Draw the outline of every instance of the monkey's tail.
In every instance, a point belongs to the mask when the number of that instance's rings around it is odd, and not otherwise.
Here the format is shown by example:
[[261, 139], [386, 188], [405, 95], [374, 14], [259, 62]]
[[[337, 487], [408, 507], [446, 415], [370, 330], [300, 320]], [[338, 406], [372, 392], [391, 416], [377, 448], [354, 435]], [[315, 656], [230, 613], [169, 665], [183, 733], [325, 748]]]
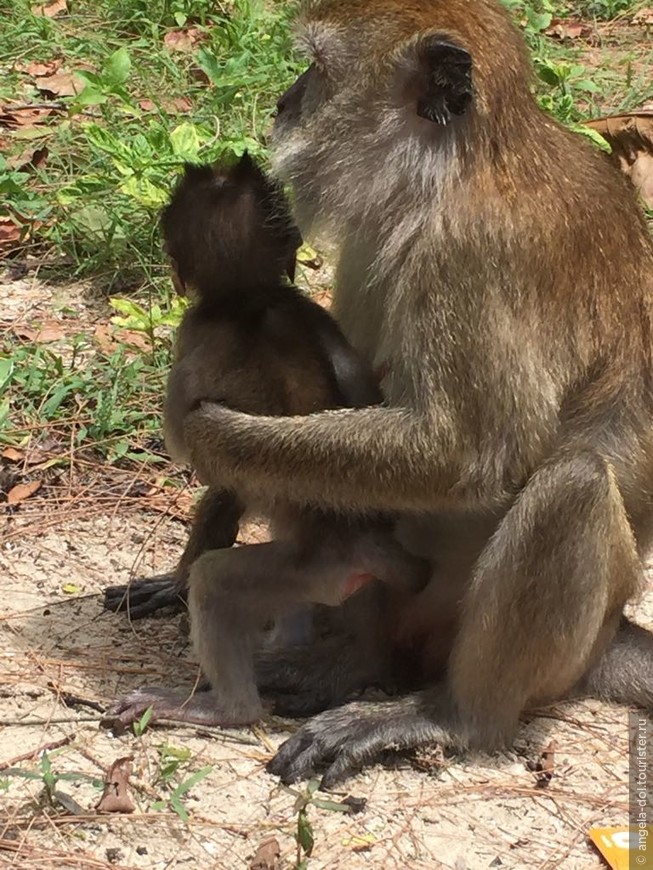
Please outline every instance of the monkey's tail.
[[653, 633], [631, 622], [624, 617], [616, 636], [598, 661], [585, 676], [577, 688], [578, 693], [622, 705], [635, 706], [653, 713]]

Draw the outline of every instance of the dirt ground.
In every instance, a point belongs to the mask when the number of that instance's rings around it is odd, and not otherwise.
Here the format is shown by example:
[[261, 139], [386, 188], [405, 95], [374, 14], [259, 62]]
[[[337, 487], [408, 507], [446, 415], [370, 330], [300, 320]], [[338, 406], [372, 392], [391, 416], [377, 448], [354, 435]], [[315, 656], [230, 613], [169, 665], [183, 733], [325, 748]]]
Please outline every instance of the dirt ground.
[[[296, 798], [263, 770], [288, 726], [273, 718], [256, 728], [209, 733], [187, 726], [149, 728], [143, 736], [113, 737], [98, 728], [100, 713], [82, 706], [66, 707], [64, 697], [105, 704], [121, 692], [146, 683], [191, 682], [196, 674], [192, 656], [179, 632], [179, 618], [153, 619], [130, 625], [125, 616], [102, 612], [100, 592], [106, 584], [124, 582], [132, 572], [160, 571], [172, 565], [186, 535], [184, 525], [144, 512], [73, 521], [14, 536], [13, 522], [4, 522], [8, 538], [0, 551], [4, 590], [1, 616], [0, 765], [24, 771], [38, 770], [40, 749], [47, 746], [55, 773], [76, 772], [102, 779], [113, 760], [133, 755], [132, 793], [138, 807], [132, 815], [99, 815], [93, 811], [100, 792], [88, 782], [60, 780], [56, 787], [76, 802], [73, 813], [59, 803], [50, 808], [43, 797], [43, 781], [10, 774], [2, 803], [0, 864], [23, 868], [50, 866], [65, 868], [118, 866], [133, 868], [248, 868], [260, 842], [274, 835], [281, 849], [280, 868], [295, 867]], [[494, 758], [423, 760], [421, 770], [404, 762], [393, 769], [374, 767], [348, 782], [346, 793], [368, 800], [364, 811], [355, 816], [309, 807], [316, 844], [308, 868], [470, 868], [593, 868], [602, 864], [586, 836], [592, 825], [624, 824], [627, 814], [627, 711], [587, 701], [553, 707], [523, 726], [514, 752]], [[187, 794], [188, 825], [172, 810], [154, 811], [150, 805], [167, 794], [157, 777], [160, 767], [158, 748], [165, 743], [192, 750], [180, 780], [208, 764], [214, 770]], [[556, 773], [547, 788], [538, 788], [526, 762], [536, 759], [552, 738], [556, 741]], [[648, 591], [637, 611], [642, 623], [653, 621], [653, 594]], [[69, 583], [79, 590], [72, 595], [62, 591]]]
[[[130, 624], [125, 615], [104, 613], [100, 604], [103, 587], [170, 568], [178, 558], [187, 533], [188, 492], [174, 503], [167, 490], [143, 486], [132, 498], [134, 476], [96, 469], [93, 475], [81, 468], [84, 487], [70, 474], [67, 485], [47, 486], [17, 507], [0, 506], [0, 569], [3, 575], [0, 636], [0, 865], [21, 868], [203, 868], [289, 870], [297, 866], [295, 795], [263, 770], [276, 747], [295, 725], [271, 717], [257, 728], [208, 732], [191, 726], [157, 727], [116, 738], [99, 728], [100, 709], [121, 693], [143, 684], [192, 684], [197, 670], [176, 617]], [[356, 816], [310, 805], [308, 812], [315, 843], [308, 870], [375, 868], [474, 870], [493, 867], [581, 870], [603, 866], [587, 835], [592, 826], [627, 822], [627, 711], [590, 701], [555, 706], [524, 723], [513, 752], [492, 758], [440, 759], [435, 755], [370, 769], [349, 781], [339, 800], [349, 794], [368, 802]], [[4, 284], [6, 328], [44, 313], [75, 305], [75, 326], [108, 317], [101, 304], [79, 291], [62, 293], [28, 279]], [[135, 813], [104, 815], [94, 810], [101, 792], [90, 779], [102, 780], [114, 761], [132, 755], [131, 793], [136, 805]], [[181, 797], [190, 817], [186, 823], [170, 805], [171, 790], [162, 779], [161, 749], [166, 745], [191, 751], [172, 780], [173, 788], [209, 764], [213, 770]], [[555, 773], [547, 788], [538, 787], [527, 763], [536, 761], [552, 739], [556, 740]], [[256, 864], [254, 857], [263, 840], [276, 837], [281, 855], [277, 864]], [[58, 779], [52, 805], [44, 792], [43, 748]], [[653, 590], [647, 590], [635, 613], [642, 624], [653, 624]]]

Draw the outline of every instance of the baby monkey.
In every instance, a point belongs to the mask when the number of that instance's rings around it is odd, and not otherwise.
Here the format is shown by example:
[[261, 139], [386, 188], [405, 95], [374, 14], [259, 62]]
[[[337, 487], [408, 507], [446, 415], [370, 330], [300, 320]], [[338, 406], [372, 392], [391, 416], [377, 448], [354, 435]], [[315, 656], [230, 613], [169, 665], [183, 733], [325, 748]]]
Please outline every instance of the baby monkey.
[[[192, 446], [184, 442], [183, 419], [203, 401], [219, 402], [248, 413], [274, 416], [305, 415], [319, 410], [374, 405], [383, 400], [374, 374], [349, 344], [331, 315], [283, 278], [294, 279], [295, 255], [301, 240], [281, 187], [267, 177], [247, 154], [233, 165], [189, 166], [162, 217], [163, 236], [179, 288], [196, 299], [183, 318], [177, 337], [176, 359], [169, 377], [164, 415], [165, 442], [173, 458], [192, 461]], [[211, 690], [192, 695], [165, 689], [139, 689], [114, 704], [107, 721], [113, 726], [128, 725], [152, 705], [155, 717], [205, 724], [234, 725], [255, 721], [263, 712], [254, 674], [254, 656], [263, 628], [315, 603], [337, 606], [373, 578], [408, 593], [422, 589], [429, 577], [429, 564], [407, 553], [393, 537], [393, 517], [342, 515], [291, 504], [269, 503], [263, 491], [225, 491], [212, 486], [202, 500], [185, 557], [193, 560], [187, 580], [192, 641]], [[254, 511], [270, 519], [272, 542], [232, 547], [242, 515]]]

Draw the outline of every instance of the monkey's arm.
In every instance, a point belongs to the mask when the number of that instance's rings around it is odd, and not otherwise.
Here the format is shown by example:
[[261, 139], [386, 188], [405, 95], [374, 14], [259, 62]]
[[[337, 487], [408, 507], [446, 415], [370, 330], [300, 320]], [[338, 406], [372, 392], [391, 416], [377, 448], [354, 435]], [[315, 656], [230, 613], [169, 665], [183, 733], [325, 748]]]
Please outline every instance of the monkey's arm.
[[438, 497], [446, 498], [449, 491], [459, 478], [460, 470], [454, 460], [456, 451], [452, 428], [444, 415], [441, 420], [419, 416], [407, 409], [380, 407], [328, 411], [306, 416], [280, 417], [251, 416], [213, 404], [205, 403], [185, 418], [184, 439], [190, 450], [190, 460], [202, 482], [261, 489], [270, 497], [317, 503], [334, 508], [370, 510], [415, 510], [431, 508]]

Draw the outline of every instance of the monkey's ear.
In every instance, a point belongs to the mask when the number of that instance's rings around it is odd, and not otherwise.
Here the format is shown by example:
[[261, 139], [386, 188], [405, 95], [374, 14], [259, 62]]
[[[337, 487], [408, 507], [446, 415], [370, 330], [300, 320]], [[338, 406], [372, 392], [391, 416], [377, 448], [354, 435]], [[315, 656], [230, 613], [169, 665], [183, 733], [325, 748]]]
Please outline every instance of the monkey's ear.
[[207, 180], [211, 178], [213, 174], [213, 170], [211, 166], [206, 164], [201, 164], [184, 163], [184, 179], [185, 179], [191, 182], [199, 182]]
[[232, 176], [234, 180], [256, 182], [261, 183], [265, 185], [265, 176], [259, 165], [253, 160], [248, 151], [244, 151], [242, 155], [233, 168]]
[[415, 47], [417, 64], [413, 84], [417, 92], [417, 115], [436, 124], [446, 125], [451, 121], [452, 115], [462, 115], [471, 103], [473, 95], [472, 76], [472, 58], [468, 51], [441, 35], [436, 34], [421, 38]]

